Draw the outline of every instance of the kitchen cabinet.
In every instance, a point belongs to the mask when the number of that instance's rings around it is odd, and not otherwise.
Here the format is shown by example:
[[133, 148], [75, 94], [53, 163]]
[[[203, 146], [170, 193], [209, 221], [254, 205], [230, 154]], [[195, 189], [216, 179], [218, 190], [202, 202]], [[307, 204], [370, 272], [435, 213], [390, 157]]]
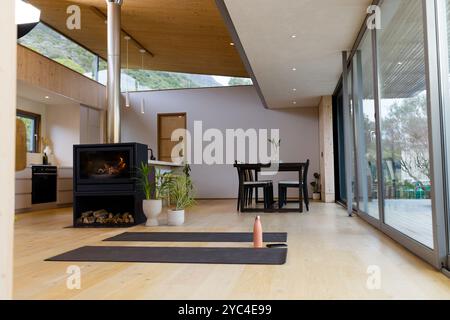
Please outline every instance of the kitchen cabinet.
[[[34, 209], [32, 202], [32, 172], [30, 166], [25, 169], [16, 173], [15, 188], [15, 207], [16, 211], [30, 211]], [[72, 204], [73, 200], [73, 169], [70, 167], [58, 167], [57, 188], [57, 203], [49, 204], [49, 208], [61, 206], [66, 206]], [[42, 206], [40, 206], [36, 208], [42, 209]]]
[[62, 167], [58, 169], [57, 194], [57, 205], [67, 205], [73, 203], [73, 168], [66, 167]]
[[16, 172], [15, 189], [15, 210], [24, 210], [31, 209], [32, 205], [31, 193], [32, 191], [32, 176], [31, 169], [29, 167], [21, 171]]

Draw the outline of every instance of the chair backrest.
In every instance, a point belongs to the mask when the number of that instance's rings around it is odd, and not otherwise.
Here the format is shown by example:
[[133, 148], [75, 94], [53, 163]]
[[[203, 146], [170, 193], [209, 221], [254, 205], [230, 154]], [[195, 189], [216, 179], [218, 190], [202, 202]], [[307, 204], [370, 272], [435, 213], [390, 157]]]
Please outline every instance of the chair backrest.
[[303, 169], [303, 174], [302, 176], [303, 182], [306, 186], [308, 182], [307, 178], [308, 174], [308, 170], [310, 162], [310, 161], [308, 158]]
[[[239, 184], [240, 186], [242, 182], [241, 179], [241, 168], [238, 166], [236, 166], [238, 177]], [[239, 164], [238, 163], [237, 159], [236, 161], [235, 159], [235, 165]]]
[[249, 169], [245, 169], [244, 173], [245, 181], [254, 181], [253, 172], [253, 171]]
[[[253, 171], [249, 169], [242, 169], [241, 168], [237, 166], [237, 170], [239, 178], [240, 180], [241, 178], [241, 173], [240, 175], [241, 169], [242, 171], [243, 175], [243, 181], [240, 181], [239, 179], [239, 183], [243, 182], [254, 181], [254, 178]], [[236, 160], [235, 159], [235, 164], [239, 164], [240, 163]]]

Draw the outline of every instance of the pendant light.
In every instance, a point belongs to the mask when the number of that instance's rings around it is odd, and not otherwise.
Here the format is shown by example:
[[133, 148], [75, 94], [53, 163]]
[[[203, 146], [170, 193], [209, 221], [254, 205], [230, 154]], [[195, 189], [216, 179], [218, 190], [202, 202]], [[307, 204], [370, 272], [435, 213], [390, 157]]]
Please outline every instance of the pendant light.
[[[132, 39], [128, 36], [123, 37], [126, 41], [126, 75], [128, 74], [129, 70], [129, 40]], [[125, 101], [125, 105], [126, 107], [130, 107], [130, 99], [128, 86], [128, 82], [127, 77], [125, 77], [126, 87]]]
[[[147, 52], [143, 49], [140, 49], [141, 57], [141, 69], [143, 72], [144, 68], [144, 54]], [[141, 113], [144, 114], [145, 114], [145, 101], [143, 96], [141, 99]]]

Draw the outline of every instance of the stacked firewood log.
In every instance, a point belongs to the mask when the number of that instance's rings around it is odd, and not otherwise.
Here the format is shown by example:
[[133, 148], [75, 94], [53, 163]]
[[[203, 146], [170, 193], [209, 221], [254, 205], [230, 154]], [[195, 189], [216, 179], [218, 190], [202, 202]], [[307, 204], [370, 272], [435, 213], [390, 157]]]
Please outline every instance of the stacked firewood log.
[[89, 211], [83, 212], [77, 220], [77, 224], [86, 224], [88, 225], [93, 224], [133, 224], [134, 220], [133, 216], [128, 212], [115, 214], [103, 209], [95, 211]]

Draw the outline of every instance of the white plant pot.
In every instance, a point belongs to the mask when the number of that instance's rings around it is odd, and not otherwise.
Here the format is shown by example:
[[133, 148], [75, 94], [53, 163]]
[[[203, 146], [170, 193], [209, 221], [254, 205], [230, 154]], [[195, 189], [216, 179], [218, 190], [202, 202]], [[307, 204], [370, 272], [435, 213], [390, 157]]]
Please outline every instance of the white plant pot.
[[313, 200], [320, 200], [321, 198], [321, 193], [313, 193]]
[[183, 210], [168, 210], [167, 215], [168, 213], [168, 225], [171, 226], [179, 226], [184, 224], [185, 218], [185, 211]]
[[147, 217], [146, 226], [150, 227], [151, 226], [158, 226], [159, 224], [158, 219], [157, 219], [162, 210], [162, 200], [158, 199], [160, 200], [143, 200], [143, 210], [146, 217]]

